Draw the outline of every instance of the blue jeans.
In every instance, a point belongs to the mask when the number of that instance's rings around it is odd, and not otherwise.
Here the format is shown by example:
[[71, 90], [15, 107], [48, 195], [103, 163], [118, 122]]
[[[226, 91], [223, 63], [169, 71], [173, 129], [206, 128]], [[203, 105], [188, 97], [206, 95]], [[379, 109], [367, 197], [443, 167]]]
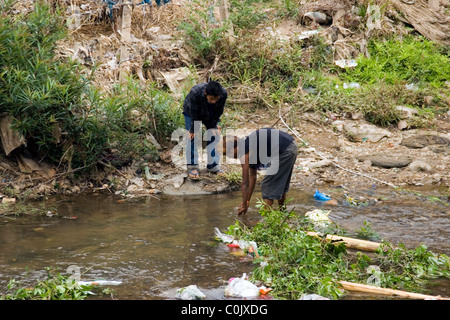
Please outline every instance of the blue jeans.
[[[198, 150], [199, 144], [201, 147], [201, 124], [199, 121], [195, 128], [194, 132], [198, 134], [192, 139], [187, 139], [186, 154], [187, 166], [188, 170], [195, 169], [199, 170], [198, 159]], [[220, 160], [220, 153], [216, 151], [215, 147], [211, 145], [214, 141], [218, 140], [220, 144], [220, 134], [212, 134], [209, 138], [209, 134], [207, 134], [208, 138], [207, 143], [207, 170], [210, 172], [216, 172], [220, 170], [219, 162]], [[189, 131], [191, 127], [192, 122], [192, 118], [184, 113], [185, 123], [185, 129]]]

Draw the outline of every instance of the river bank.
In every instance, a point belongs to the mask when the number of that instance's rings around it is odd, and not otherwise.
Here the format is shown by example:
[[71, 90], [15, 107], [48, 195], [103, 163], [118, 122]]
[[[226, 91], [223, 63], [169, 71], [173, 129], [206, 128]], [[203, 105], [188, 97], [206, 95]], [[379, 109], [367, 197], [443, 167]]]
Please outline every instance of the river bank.
[[[321, 119], [317, 113], [299, 114], [295, 125], [290, 126], [279, 122], [274, 126], [294, 136], [299, 146], [299, 152], [292, 179], [292, 187], [306, 189], [342, 187], [354, 190], [375, 186], [431, 191], [436, 196], [447, 202], [450, 195], [450, 151], [449, 116], [445, 116], [435, 122], [435, 130], [414, 130], [382, 129], [359, 120], [343, 119]], [[189, 180], [182, 160], [173, 157], [172, 151], [176, 145], [160, 147], [160, 157], [158, 161], [148, 161], [143, 158], [134, 159], [124, 164], [102, 163], [89, 176], [79, 175], [75, 172], [58, 172], [56, 168], [41, 164], [30, 173], [21, 172], [21, 165], [0, 157], [0, 165], [3, 170], [0, 195], [4, 203], [17, 200], [40, 199], [53, 195], [103, 192], [127, 198], [134, 197], [156, 197], [160, 194], [181, 195], [222, 193], [240, 189], [240, 166], [222, 158], [222, 167], [226, 173], [226, 177], [218, 177], [201, 170], [201, 180], [193, 182]], [[258, 121], [237, 123], [248, 127], [258, 128], [270, 126], [278, 118], [256, 115]], [[289, 118], [295, 120], [295, 114]]]

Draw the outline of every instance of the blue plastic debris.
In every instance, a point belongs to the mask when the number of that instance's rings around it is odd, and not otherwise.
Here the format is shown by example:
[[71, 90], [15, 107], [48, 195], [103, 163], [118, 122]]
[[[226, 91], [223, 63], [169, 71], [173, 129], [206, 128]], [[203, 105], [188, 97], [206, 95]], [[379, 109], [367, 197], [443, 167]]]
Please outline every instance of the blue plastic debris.
[[103, 0], [103, 2], [105, 2], [108, 6], [108, 11], [109, 19], [112, 21], [114, 21], [113, 14], [113, 9], [114, 5], [119, 1], [117, 0]]
[[322, 193], [317, 190], [316, 189], [314, 196], [315, 199], [321, 201], [327, 201], [331, 199], [330, 197]]
[[155, 0], [155, 1], [157, 5], [157, 6], [161, 6], [162, 4], [166, 4], [170, 2], [172, 0]]

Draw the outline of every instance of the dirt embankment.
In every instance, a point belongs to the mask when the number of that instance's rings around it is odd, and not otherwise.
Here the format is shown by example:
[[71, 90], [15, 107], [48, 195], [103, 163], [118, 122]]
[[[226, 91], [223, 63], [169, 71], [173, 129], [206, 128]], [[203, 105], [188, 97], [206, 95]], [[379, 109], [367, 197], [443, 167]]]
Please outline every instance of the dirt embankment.
[[[450, 190], [450, 150], [449, 115], [437, 121], [435, 130], [416, 130], [382, 129], [366, 123], [362, 120], [342, 119], [320, 119], [319, 114], [309, 113], [290, 117], [277, 122], [274, 127], [284, 130], [294, 136], [300, 148], [292, 180], [292, 187], [311, 190], [318, 188], [327, 188], [340, 186], [351, 189], [367, 189], [374, 185], [404, 188], [413, 188], [420, 187], [426, 190], [436, 190], [439, 195], [448, 197]], [[3, 171], [1, 184], [2, 188], [18, 195], [26, 195], [33, 198], [59, 193], [70, 194], [85, 192], [104, 192], [114, 194], [120, 197], [159, 197], [160, 193], [175, 195], [205, 194], [230, 191], [239, 189], [239, 164], [230, 163], [229, 159], [222, 159], [222, 167], [227, 173], [227, 178], [212, 175], [201, 169], [201, 181], [193, 182], [188, 179], [184, 165], [173, 151], [175, 146], [168, 148], [161, 147], [161, 161], [149, 162], [144, 159], [134, 159], [129, 166], [117, 167], [109, 166], [86, 179], [74, 179], [72, 174], [56, 173], [55, 168], [47, 167], [29, 174], [22, 173], [18, 164], [4, 158], [0, 158], [0, 165]], [[267, 117], [265, 110], [259, 110], [251, 123], [244, 121], [246, 115], [242, 115], [242, 124], [249, 130], [273, 125], [277, 116]], [[295, 119], [295, 124], [290, 124], [289, 119]]]

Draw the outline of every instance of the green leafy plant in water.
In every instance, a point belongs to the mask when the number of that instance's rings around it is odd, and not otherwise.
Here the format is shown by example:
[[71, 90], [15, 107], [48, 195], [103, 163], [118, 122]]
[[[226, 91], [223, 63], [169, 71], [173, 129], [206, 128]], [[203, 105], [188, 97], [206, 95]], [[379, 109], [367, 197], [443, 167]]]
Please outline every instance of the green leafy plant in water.
[[354, 255], [350, 255], [343, 243], [332, 243], [307, 235], [305, 231], [311, 231], [313, 224], [306, 218], [284, 210], [273, 210], [260, 202], [261, 221], [249, 228], [239, 221], [229, 227], [227, 233], [241, 239], [257, 242], [260, 257], [254, 260], [255, 264], [260, 264], [252, 271], [252, 280], [262, 282], [273, 289], [272, 294], [279, 299], [297, 299], [304, 294], [313, 293], [335, 299], [339, 298], [343, 293], [337, 281], [345, 280], [367, 284], [371, 277], [376, 276], [380, 286], [394, 288], [421, 291], [426, 280], [439, 277], [449, 277], [450, 267], [450, 259], [445, 255], [439, 255], [431, 252], [423, 245], [418, 247], [414, 250], [407, 250], [402, 244], [395, 248], [383, 241], [381, 248], [376, 252], [374, 257], [358, 252]]
[[8, 291], [13, 293], [7, 293], [3, 296], [1, 298], [5, 300], [83, 300], [89, 295], [92, 289], [92, 285], [80, 285], [75, 279], [61, 275], [50, 268], [47, 268], [47, 279], [40, 281], [32, 288], [25, 287], [21, 287], [19, 282], [13, 279], [8, 283]]
[[378, 241], [381, 239], [378, 233], [374, 230], [373, 229], [370, 223], [364, 220], [363, 225], [357, 232], [358, 237], [362, 239], [367, 239], [373, 241]]

